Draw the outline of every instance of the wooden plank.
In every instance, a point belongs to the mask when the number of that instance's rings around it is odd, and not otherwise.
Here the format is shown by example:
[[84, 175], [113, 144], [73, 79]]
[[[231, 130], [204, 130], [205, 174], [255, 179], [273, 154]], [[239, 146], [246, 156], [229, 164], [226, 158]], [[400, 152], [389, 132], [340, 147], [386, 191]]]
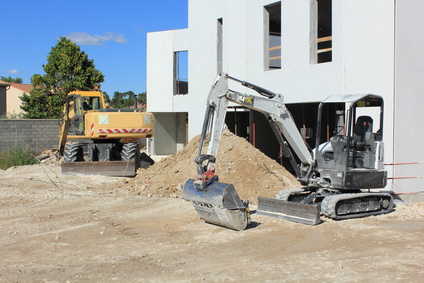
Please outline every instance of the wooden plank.
[[281, 59], [281, 56], [275, 56], [277, 57], [272, 57], [268, 59], [270, 60], [274, 60]]
[[281, 49], [281, 46], [273, 46], [275, 47], [270, 47], [269, 50], [270, 51]]
[[317, 53], [321, 53], [328, 52], [332, 51], [332, 48], [327, 48], [323, 49], [319, 49], [317, 52]]
[[328, 36], [326, 37], [322, 37], [317, 39], [317, 41], [318, 43], [332, 41], [332, 36]]

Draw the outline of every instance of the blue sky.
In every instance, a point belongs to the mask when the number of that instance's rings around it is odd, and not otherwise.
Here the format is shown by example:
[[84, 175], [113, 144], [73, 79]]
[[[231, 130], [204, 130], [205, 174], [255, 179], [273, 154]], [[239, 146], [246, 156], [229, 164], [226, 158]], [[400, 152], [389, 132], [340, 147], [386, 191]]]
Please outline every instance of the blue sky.
[[54, 0], [1, 0], [2, 16], [0, 38], [0, 76], [21, 77], [25, 83], [29, 83], [33, 74], [45, 74], [42, 65], [47, 63], [47, 57], [53, 47], [61, 36], [66, 36], [82, 48], [87, 54], [89, 59], [93, 59], [95, 66], [106, 76], [101, 88], [112, 97], [115, 91], [124, 92], [129, 90], [139, 93], [146, 91], [146, 33], [165, 30], [188, 28], [188, 0], [123, 0], [119, 1], [107, 0], [76, 0], [72, 1]]

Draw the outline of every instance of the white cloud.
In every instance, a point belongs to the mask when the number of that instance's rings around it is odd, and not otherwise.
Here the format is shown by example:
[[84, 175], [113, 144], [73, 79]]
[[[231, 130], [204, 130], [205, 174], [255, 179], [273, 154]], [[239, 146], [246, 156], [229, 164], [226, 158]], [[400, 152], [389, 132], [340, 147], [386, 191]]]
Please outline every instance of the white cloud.
[[0, 72], [7, 72], [9, 74], [16, 74], [20, 73], [20, 71], [15, 69], [11, 69], [9, 70], [0, 70]]
[[64, 36], [74, 42], [75, 44], [82, 45], [92, 45], [101, 46], [107, 41], [113, 41], [117, 43], [121, 43], [123, 44], [127, 43], [127, 41], [123, 35], [118, 33], [112, 32], [105, 33], [105, 35], [91, 35], [87, 33], [83, 32], [74, 32]]

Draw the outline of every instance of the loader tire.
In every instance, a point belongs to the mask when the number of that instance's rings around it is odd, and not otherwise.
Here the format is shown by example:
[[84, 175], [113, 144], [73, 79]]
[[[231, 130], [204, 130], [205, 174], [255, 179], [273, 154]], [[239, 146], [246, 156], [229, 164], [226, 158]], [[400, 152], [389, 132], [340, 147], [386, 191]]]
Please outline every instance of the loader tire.
[[122, 160], [126, 161], [130, 161], [135, 160], [135, 161], [139, 160], [140, 148], [138, 143], [128, 143], [124, 144], [122, 149], [121, 156]]
[[82, 161], [83, 159], [83, 152], [82, 148], [79, 143], [68, 143], [67, 145], [66, 143], [64, 154], [64, 162], [71, 162]]

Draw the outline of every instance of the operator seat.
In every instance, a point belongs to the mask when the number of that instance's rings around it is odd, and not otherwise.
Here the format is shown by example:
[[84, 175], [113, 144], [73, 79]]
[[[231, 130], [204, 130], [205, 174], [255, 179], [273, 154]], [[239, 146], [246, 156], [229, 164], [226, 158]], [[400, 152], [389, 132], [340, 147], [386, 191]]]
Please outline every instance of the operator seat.
[[86, 111], [92, 110], [92, 108], [88, 103], [84, 101], [82, 105], [83, 106], [83, 110]]
[[368, 147], [373, 151], [375, 145], [374, 136], [372, 132], [373, 124], [373, 119], [369, 116], [359, 116], [354, 127], [354, 132], [353, 136], [354, 142], [354, 147], [360, 150], [365, 150], [365, 147]]

